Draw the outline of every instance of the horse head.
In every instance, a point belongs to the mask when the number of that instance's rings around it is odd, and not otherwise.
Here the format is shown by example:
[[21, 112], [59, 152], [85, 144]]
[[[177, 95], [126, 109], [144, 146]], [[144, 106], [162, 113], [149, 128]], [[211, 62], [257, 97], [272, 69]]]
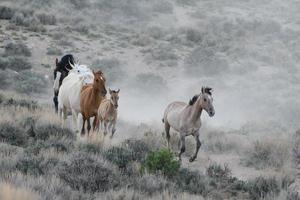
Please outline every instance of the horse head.
[[102, 71], [100, 70], [96, 72], [93, 71], [94, 77], [93, 88], [100, 92], [103, 97], [106, 96], [107, 92], [105, 84], [106, 80]]
[[207, 112], [210, 117], [213, 117], [215, 113], [214, 107], [213, 105], [212, 88], [208, 87], [202, 87], [201, 92], [201, 105], [203, 109]]
[[119, 96], [120, 89], [116, 90], [113, 90], [109, 89], [109, 92], [111, 97], [111, 101], [115, 108], [116, 110], [118, 108], [118, 104]]

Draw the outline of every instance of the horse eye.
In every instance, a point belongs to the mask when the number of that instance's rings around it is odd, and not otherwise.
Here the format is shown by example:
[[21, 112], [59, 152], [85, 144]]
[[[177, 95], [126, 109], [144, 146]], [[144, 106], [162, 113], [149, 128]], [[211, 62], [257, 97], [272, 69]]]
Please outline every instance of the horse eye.
[[204, 99], [205, 103], [207, 100], [205, 97]]
[[78, 69], [78, 74], [80, 72]]

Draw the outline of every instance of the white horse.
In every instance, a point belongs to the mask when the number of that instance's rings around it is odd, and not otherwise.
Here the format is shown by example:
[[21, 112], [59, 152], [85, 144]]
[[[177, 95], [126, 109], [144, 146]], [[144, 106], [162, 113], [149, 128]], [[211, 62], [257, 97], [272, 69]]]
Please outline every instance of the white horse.
[[83, 65], [75, 64], [74, 65], [70, 64], [72, 68], [69, 72], [68, 76], [64, 79], [60, 88], [59, 87], [58, 102], [58, 106], [59, 114], [62, 118], [62, 125], [64, 126], [67, 115], [70, 110], [72, 113], [73, 121], [74, 127], [75, 125], [76, 132], [79, 131], [78, 122], [78, 114], [81, 112], [80, 107], [80, 93], [84, 85], [89, 84], [93, 82], [94, 76], [91, 70], [87, 67]]
[[180, 147], [179, 158], [181, 161], [181, 155], [185, 150], [185, 137], [191, 135], [195, 138], [196, 144], [196, 149], [195, 154], [188, 161], [192, 162], [196, 159], [201, 143], [199, 139], [199, 130], [201, 126], [201, 118], [200, 120], [203, 108], [207, 112], [210, 117], [214, 116], [215, 112], [213, 105], [213, 99], [211, 95], [211, 88], [207, 87], [202, 87], [201, 93], [193, 97], [187, 105], [185, 102], [174, 102], [168, 105], [164, 113], [163, 122], [165, 124], [165, 128], [168, 145], [168, 148], [170, 148], [170, 129], [171, 127], [175, 130], [180, 133], [180, 137], [179, 144]]

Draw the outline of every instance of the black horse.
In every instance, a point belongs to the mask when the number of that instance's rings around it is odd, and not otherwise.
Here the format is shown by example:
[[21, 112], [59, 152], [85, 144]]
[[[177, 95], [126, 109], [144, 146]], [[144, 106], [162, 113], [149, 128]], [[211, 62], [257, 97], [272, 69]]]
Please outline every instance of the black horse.
[[[57, 57], [55, 62], [56, 66], [56, 67], [54, 71], [54, 81], [57, 77], [57, 72], [60, 72], [61, 74], [59, 81], [59, 85], [58, 89], [61, 85], [63, 80], [68, 74], [69, 70], [73, 69], [72, 68], [70, 65], [70, 62], [73, 66], [75, 62], [73, 55], [69, 54], [63, 56], [59, 62], [58, 61]], [[55, 90], [54, 91], [54, 97], [53, 99], [55, 107], [55, 111], [57, 114], [58, 110], [58, 96], [59, 90]]]

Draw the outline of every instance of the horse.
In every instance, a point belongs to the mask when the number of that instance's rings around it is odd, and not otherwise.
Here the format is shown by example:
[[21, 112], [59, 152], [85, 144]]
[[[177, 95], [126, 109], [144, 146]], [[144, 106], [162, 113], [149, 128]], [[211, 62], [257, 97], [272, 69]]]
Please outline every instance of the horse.
[[166, 135], [168, 148], [170, 148], [170, 129], [171, 127], [176, 131], [180, 133], [180, 138], [179, 143], [180, 149], [179, 156], [179, 160], [181, 160], [181, 154], [185, 152], [185, 137], [191, 135], [193, 136], [196, 142], [196, 150], [193, 156], [188, 161], [192, 162], [196, 159], [201, 143], [199, 139], [199, 130], [201, 126], [201, 116], [203, 108], [207, 112], [210, 117], [213, 117], [215, 113], [213, 102], [212, 94], [211, 92], [212, 88], [206, 87], [202, 87], [201, 93], [196, 95], [190, 100], [188, 104], [184, 102], [178, 102], [178, 101], [170, 103], [165, 110], [164, 115], [162, 120], [164, 124], [165, 128]]
[[63, 56], [59, 62], [58, 61], [57, 57], [55, 61], [56, 68], [55, 68], [53, 73], [54, 75], [54, 83], [53, 87], [54, 91], [54, 95], [53, 100], [55, 108], [55, 112], [58, 113], [58, 97], [59, 89], [61, 85], [63, 80], [68, 74], [69, 70], [70, 70], [73, 68], [69, 65], [71, 64], [75, 64], [73, 55], [69, 54]]
[[81, 132], [82, 137], [85, 133], [85, 123], [87, 120], [87, 124], [88, 134], [91, 128], [90, 121], [90, 117], [95, 117], [93, 123], [93, 130], [95, 130], [98, 118], [98, 109], [102, 100], [105, 98], [107, 91], [105, 85], [106, 80], [102, 71], [94, 72], [93, 70], [94, 78], [93, 84], [90, 84], [83, 87], [81, 92], [80, 95], [80, 103], [81, 113], [83, 118], [83, 122]]
[[98, 119], [100, 123], [100, 126], [101, 128], [103, 123], [104, 127], [104, 134], [105, 136], [110, 129], [111, 134], [110, 138], [112, 138], [116, 130], [115, 127], [116, 124], [118, 111], [117, 112], [119, 96], [120, 89], [117, 90], [117, 91], [109, 89], [110, 97], [110, 99], [103, 99], [98, 109]]
[[68, 111], [72, 111], [73, 122], [76, 132], [79, 131], [77, 120], [78, 120], [78, 115], [80, 112], [80, 93], [84, 85], [89, 84], [91, 84], [94, 78], [94, 76], [92, 72], [88, 67], [84, 65], [80, 65], [76, 63], [74, 65], [70, 63], [71, 70], [69, 71], [68, 76], [64, 79], [60, 88], [59, 87], [58, 100], [58, 106], [59, 114], [62, 118], [62, 125], [64, 126], [66, 118], [67, 118]]

